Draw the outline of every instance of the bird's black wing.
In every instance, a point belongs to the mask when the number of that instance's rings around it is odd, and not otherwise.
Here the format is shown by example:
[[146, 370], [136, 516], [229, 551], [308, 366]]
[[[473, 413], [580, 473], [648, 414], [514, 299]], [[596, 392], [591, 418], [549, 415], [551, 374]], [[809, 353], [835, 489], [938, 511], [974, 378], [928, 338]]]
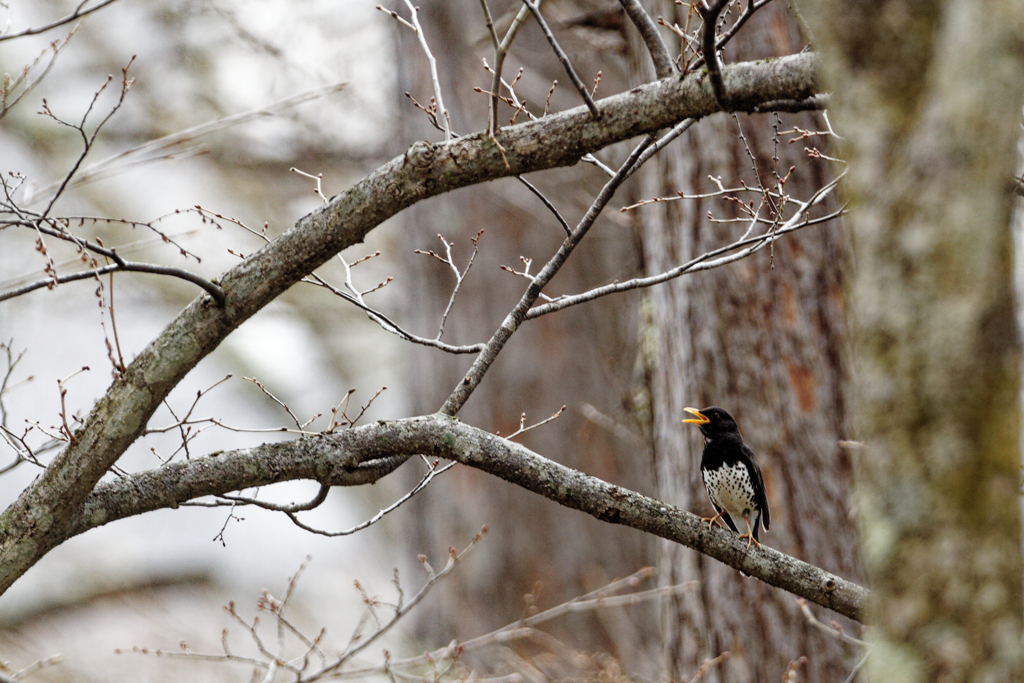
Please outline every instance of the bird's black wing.
[[749, 447], [744, 443], [742, 446], [742, 451], [751, 477], [751, 481], [754, 491], [754, 501], [760, 512], [761, 522], [765, 531], [770, 530], [770, 511], [763, 479], [762, 474], [754, 458], [753, 453]]

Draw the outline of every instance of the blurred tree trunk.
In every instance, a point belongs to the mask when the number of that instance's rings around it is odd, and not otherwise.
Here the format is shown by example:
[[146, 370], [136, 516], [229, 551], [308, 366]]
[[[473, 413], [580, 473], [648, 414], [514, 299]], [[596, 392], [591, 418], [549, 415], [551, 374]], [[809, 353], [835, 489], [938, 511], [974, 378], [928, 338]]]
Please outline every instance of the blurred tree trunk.
[[857, 328], [857, 419], [864, 441], [858, 487], [861, 533], [873, 594], [874, 649], [870, 667], [872, 681], [1010, 681], [1024, 678], [1020, 501], [1019, 347], [1016, 332], [1010, 218], [1012, 175], [1020, 130], [1024, 59], [1024, 5], [1018, 0], [1001, 0], [980, 4], [965, 0], [899, 1], [867, 4], [824, 0], [813, 3], [828, 70], [837, 85], [837, 119], [848, 140], [857, 271], [851, 289]]
[[[480, 634], [524, 616], [524, 595], [533, 594], [544, 609], [653, 563], [654, 542], [637, 532], [601, 523], [476, 471], [458, 467], [416, 498], [405, 542], [412, 556], [423, 551], [435, 562], [450, 545], [463, 545], [486, 522], [491, 531], [475, 556], [417, 612], [420, 636], [436, 645]], [[516, 430], [523, 411], [530, 425], [569, 405], [565, 415], [520, 439], [524, 444], [562, 463], [637, 490], [652, 490], [641, 429], [629, 424], [634, 367], [637, 296], [611, 297], [529, 323], [510, 343], [459, 416], [470, 424], [507, 434]], [[428, 335], [435, 333], [455, 280], [448, 267], [411, 251], [440, 248], [438, 233], [454, 244], [453, 252], [461, 269], [471, 253], [470, 238], [483, 228], [479, 256], [460, 292], [443, 337], [451, 343], [485, 342], [524, 291], [527, 281], [499, 269], [501, 263], [522, 270], [521, 255], [543, 264], [563, 240], [566, 234], [545, 207], [517, 181], [510, 179], [440, 197], [404, 212], [407, 266], [403, 275], [423, 286], [410, 293], [407, 317], [412, 329]], [[488, 99], [471, 87], [490, 88], [490, 75], [481, 68], [481, 57], [495, 63], [479, 0], [419, 2], [425, 33], [439, 64], [445, 101], [457, 132], [466, 133], [486, 128]], [[628, 231], [603, 217], [552, 286], [559, 292], [581, 291], [639, 270], [638, 246]], [[656, 608], [646, 607], [631, 613], [649, 626], [622, 629], [591, 614], [550, 625], [573, 646], [614, 652], [635, 668], [653, 675], [656, 663], [643, 644], [656, 640]], [[523, 27], [504, 66], [505, 80], [512, 81], [522, 64], [527, 69], [516, 89], [539, 114], [553, 79], [567, 79], [532, 19]], [[415, 413], [436, 412], [474, 359], [410, 346]], [[574, 170], [530, 177], [573, 225], [604, 182], [601, 171], [581, 163]], [[426, 103], [432, 92], [421, 47], [410, 31], [399, 29], [401, 88]], [[600, 97], [623, 88], [623, 68], [606, 63], [584, 42], [560, 30], [559, 35], [587, 80], [604, 68]], [[441, 134], [425, 125], [425, 117], [403, 98], [403, 141], [438, 139]], [[636, 433], [636, 440], [624, 440], [583, 416], [586, 403]], [[500, 33], [522, 2], [490, 0], [489, 5]], [[573, 16], [601, 3], [545, 3], [546, 16]], [[554, 111], [581, 104], [571, 86], [559, 86], [551, 102]], [[506, 126], [513, 111], [502, 104], [499, 121]]]
[[[681, 424], [684, 406], [720, 405], [733, 412], [763, 471], [772, 510], [772, 528], [764, 541], [771, 546], [853, 580], [859, 580], [855, 530], [850, 517], [851, 461], [838, 442], [849, 437], [846, 391], [848, 337], [844, 319], [842, 290], [847, 273], [847, 249], [841, 226], [835, 223], [809, 228], [738, 264], [673, 281], [646, 293], [650, 343], [645, 346], [653, 415], [652, 435], [659, 498], [698, 513], [713, 515], [699, 472], [702, 443], [697, 431]], [[707, 660], [729, 650], [729, 659], [701, 679], [735, 682], [780, 680], [792, 661], [809, 658], [798, 670], [808, 681], [842, 681], [860, 652], [810, 627], [793, 598], [688, 549], [666, 543], [661, 545], [660, 573], [665, 584], [699, 579], [700, 591], [675, 599], [664, 613], [667, 660], [673, 679], [687, 679]], [[708, 175], [720, 176], [727, 186], [758, 185], [733, 116], [721, 114], [700, 122], [643, 171], [640, 193], [643, 198], [715, 190]], [[713, 200], [656, 203], [637, 211], [648, 274], [656, 274], [740, 237], [747, 225], [708, 223], [709, 210], [719, 217], [734, 216], [725, 201]], [[726, 50], [726, 62], [799, 52], [802, 44], [784, 3], [773, 3], [757, 14]], [[824, 161], [809, 162], [801, 144], [787, 145], [784, 136], [778, 147], [778, 174], [797, 167], [785, 190], [795, 197], [806, 198], [834, 172]], [[773, 187], [773, 115], [738, 117], [762, 182]], [[782, 115], [781, 131], [796, 125], [809, 130], [823, 130], [817, 117]], [[649, 7], [653, 16], [675, 17], [684, 25], [686, 8], [675, 8], [670, 0]], [[642, 81], [649, 78], [650, 59], [638, 40], [633, 48]]]

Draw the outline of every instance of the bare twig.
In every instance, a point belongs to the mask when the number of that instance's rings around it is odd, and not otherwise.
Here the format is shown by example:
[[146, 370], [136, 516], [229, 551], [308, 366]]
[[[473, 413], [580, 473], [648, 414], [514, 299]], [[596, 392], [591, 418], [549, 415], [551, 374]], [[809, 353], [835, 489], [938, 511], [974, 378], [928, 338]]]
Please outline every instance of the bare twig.
[[440, 411], [448, 415], [455, 415], [472, 393], [505, 344], [525, 319], [530, 308], [541, 294], [543, 289], [559, 270], [588, 231], [621, 184], [636, 168], [650, 157], [643, 154], [655, 141], [654, 137], [649, 135], [633, 151], [613, 178], [607, 182], [577, 226], [529, 285], [519, 301], [492, 336], [463, 379], [448, 397]]
[[[220, 118], [161, 137], [112, 156], [83, 168], [68, 185], [68, 189], [76, 187], [132, 169], [141, 164], [164, 159], [181, 158], [182, 153], [170, 152], [172, 148], [192, 142], [201, 137], [220, 130], [280, 112], [307, 102], [338, 92], [348, 86], [346, 81], [309, 90], [262, 107]], [[57, 183], [37, 190], [37, 195], [44, 195], [57, 188]]]
[[[510, 440], [520, 435], [550, 422], [561, 416], [568, 407], [564, 404], [561, 408], [549, 417], [541, 421], [529, 426], [525, 426], [526, 416], [525, 412], [521, 414], [519, 428], [514, 432], [505, 437], [505, 438]], [[500, 432], [496, 432], [496, 435], [500, 435]]]
[[836, 625], [827, 625], [820, 621], [811, 611], [807, 600], [802, 598], [797, 598], [796, 601], [809, 624], [815, 628], [825, 633], [846, 643], [863, 647], [869, 647], [869, 643], [863, 640], [847, 634]]
[[572, 230], [555, 206], [551, 203], [543, 193], [522, 176], [515, 176], [518, 180], [540, 199], [543, 204], [550, 210], [565, 232], [567, 236], [571, 236]]
[[83, 7], [87, 4], [87, 0], [83, 0], [71, 14], [43, 26], [26, 29], [17, 33], [0, 35], [0, 42], [33, 35], [39, 34], [69, 23], [86, 16], [115, 2], [117, 0], [104, 0], [93, 6], [83, 10]]
[[82, 139], [83, 143], [83, 149], [71, 168], [52, 195], [46, 207], [41, 213], [44, 218], [49, 214], [54, 205], [76, 173], [91, 149], [100, 131], [103, 127], [120, 108], [134, 79], [128, 78], [128, 71], [134, 61], [134, 55], [122, 69], [121, 90], [118, 99], [107, 114], [96, 126], [91, 134], [86, 133], [85, 126], [89, 116], [100, 96], [112, 79], [110, 75], [102, 86], [98, 89], [78, 124], [68, 123], [54, 115], [44, 98], [43, 103], [43, 113], [49, 116], [58, 123], [76, 130]]
[[[428, 466], [428, 471], [412, 489], [385, 508], [380, 510], [370, 518], [346, 530], [332, 532], [318, 529], [300, 522], [295, 513], [304, 510], [298, 506], [291, 506], [292, 509], [286, 509], [287, 505], [279, 508], [267, 507], [271, 505], [255, 501], [251, 502], [267, 509], [279, 509], [287, 514], [290, 519], [295, 525], [304, 530], [315, 534], [327, 537], [337, 537], [351, 535], [372, 526], [410, 500], [417, 494], [429, 485], [436, 476], [452, 468], [457, 463], [450, 463], [438, 469], [439, 461], [435, 460], [432, 462], [423, 457]], [[324, 486], [320, 491], [326, 499], [326, 492], [330, 487]], [[233, 500], [231, 496], [221, 496]], [[315, 504], [320, 504], [322, 500]]]
[[502, 83], [501, 76], [505, 58], [519, 30], [529, 15], [529, 9], [523, 6], [517, 13], [504, 37], [496, 48], [491, 89], [491, 99], [489, 109], [488, 134], [493, 139], [499, 127], [497, 120], [498, 100], [500, 88]]
[[493, 22], [489, 7], [486, 0], [479, 0], [484, 14], [486, 27], [489, 35], [492, 41], [492, 45], [495, 50], [499, 49], [500, 44]]
[[439, 342], [443, 334], [445, 325], [461, 286], [465, 278], [473, 264], [479, 249], [479, 240], [485, 231], [481, 228], [471, 240], [474, 248], [464, 270], [460, 271], [456, 265], [451, 251], [452, 243], [448, 242], [441, 234], [437, 235], [445, 247], [446, 255], [442, 257], [432, 250], [424, 251], [417, 249], [413, 253], [428, 255], [449, 266], [456, 278], [456, 282], [440, 321], [438, 332], [434, 341]]
[[572, 66], [567, 56], [558, 43], [553, 33], [541, 14], [538, 2], [531, 2], [531, 0], [522, 0], [534, 16], [557, 57], [562, 64], [573, 84], [579, 92], [594, 118], [600, 118], [601, 113], [588, 90]]
[[[736, 34], [755, 12], [771, 2], [773, 0], [747, 0], [746, 5], [743, 12], [730, 29], [719, 35], [715, 44], [716, 51], [721, 51], [725, 46]], [[701, 55], [688, 65], [686, 70], [688, 73], [701, 67], [705, 62], [704, 56]], [[703, 0], [694, 0], [692, 7]]]
[[57, 654], [34, 662], [21, 669], [16, 670], [8, 667], [6, 663], [0, 662], [0, 683], [11, 683], [22, 680], [44, 668], [58, 664], [63, 661], [62, 655]]
[[676, 66], [669, 55], [668, 50], [654, 22], [638, 0], [619, 0], [626, 14], [638, 30], [654, 62], [657, 78], [665, 78], [677, 72]]
[[[53, 67], [61, 50], [65, 47], [78, 29], [77, 24], [63, 40], [56, 40], [51, 42], [31, 63], [23, 67], [20, 74], [12, 78], [6, 75], [0, 83], [0, 120], [45, 78]], [[42, 70], [36, 73], [32, 73], [48, 53], [52, 53]], [[0, 36], [0, 41], [4, 40], [4, 37]], [[20, 88], [20, 92], [14, 93]]]
[[703, 54], [715, 98], [723, 108], [727, 108], [728, 99], [717, 53], [718, 48], [716, 44], [716, 26], [719, 15], [730, 0], [712, 0], [710, 5], [705, 4], [704, 0], [700, 0], [697, 7], [703, 22], [702, 45]]
[[218, 304], [222, 305], [225, 299], [225, 293], [221, 287], [191, 272], [178, 268], [153, 264], [125, 261], [120, 264], [116, 263], [89, 270], [76, 273], [43, 279], [15, 289], [0, 293], [0, 301], [11, 299], [44, 287], [52, 289], [54, 285], [86, 279], [92, 279], [100, 275], [118, 271], [147, 273], [165, 275], [192, 282], [206, 291]]
[[436, 339], [432, 339], [416, 335], [406, 330], [382, 312], [369, 306], [365, 302], [329, 283], [321, 277], [314, 273], [302, 281], [323, 287], [328, 290], [363, 310], [371, 320], [378, 323], [383, 329], [415, 344], [432, 347], [448, 353], [459, 354], [479, 353], [484, 347], [483, 343], [467, 345], [453, 345]]
[[673, 269], [657, 275], [617, 282], [590, 290], [580, 294], [560, 297], [548, 303], [530, 309], [524, 319], [531, 319], [615, 293], [652, 286], [689, 273], [715, 268], [743, 259], [775, 241], [785, 234], [810, 226], [827, 222], [843, 214], [845, 207], [815, 219], [806, 218], [806, 211], [831, 193], [839, 179], [838, 178], [819, 190], [808, 202], [792, 201], [800, 205], [796, 214], [776, 229], [769, 229], [766, 233], [738, 241], [731, 244], [705, 253]]
[[316, 194], [320, 197], [326, 205], [329, 201], [322, 191], [322, 173], [315, 175], [307, 173], [295, 167], [291, 167], [289, 171], [314, 180], [316, 184], [314, 192]]
[[444, 131], [446, 142], [451, 142], [452, 134], [450, 116], [444, 105], [436, 61], [429, 47], [423, 30], [418, 20], [418, 14], [419, 8], [413, 4], [411, 0], [404, 0], [411, 14], [411, 22], [404, 19], [395, 12], [378, 5], [377, 9], [385, 12], [404, 25], [414, 31], [428, 60], [432, 81], [437, 109], [436, 125]]
[[393, 616], [379, 627], [372, 635], [357, 645], [346, 648], [345, 652], [333, 663], [301, 679], [302, 683], [318, 680], [335, 672], [346, 662], [375, 642], [387, 632], [422, 601], [432, 587], [453, 571], [455, 567], [475, 546], [488, 530], [485, 525], [465, 549], [458, 553], [455, 548], [450, 548], [448, 561], [442, 570], [435, 572], [426, 561], [426, 557], [420, 556], [421, 563], [427, 571], [428, 579], [422, 588], [406, 604], [401, 602], [395, 607]]

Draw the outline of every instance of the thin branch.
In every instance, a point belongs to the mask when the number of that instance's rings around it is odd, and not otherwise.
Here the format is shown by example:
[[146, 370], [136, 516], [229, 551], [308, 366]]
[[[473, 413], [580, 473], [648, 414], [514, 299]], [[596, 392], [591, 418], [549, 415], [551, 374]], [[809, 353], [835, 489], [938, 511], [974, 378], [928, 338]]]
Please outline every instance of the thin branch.
[[[211, 133], [277, 113], [299, 105], [340, 91], [348, 86], [348, 82], [339, 82], [297, 94], [262, 107], [216, 119], [149, 141], [85, 167], [76, 176], [68, 185], [70, 189], [129, 170], [140, 164], [162, 159], [177, 158], [170, 149]], [[37, 190], [36, 196], [45, 195], [58, 187], [56, 183]]]
[[[605, 609], [630, 606], [692, 591], [698, 585], [696, 581], [617, 595], [616, 593], [626, 588], [635, 588], [640, 581], [654, 575], [654, 571], [648, 566], [628, 577], [616, 580], [588, 594], [579, 596], [541, 612], [506, 625], [491, 632], [462, 642], [454, 641], [446, 647], [413, 657], [392, 661], [390, 666], [401, 668], [417, 666], [423, 663], [425, 657], [439, 662], [451, 657], [453, 651], [467, 652], [491, 645], [504, 643], [530, 637], [536, 633], [536, 627], [566, 615]], [[346, 677], [360, 677], [381, 672], [380, 666], [345, 671]]]
[[292, 515], [298, 512], [311, 510], [320, 506], [326, 499], [331, 487], [322, 485], [320, 489], [314, 498], [305, 503], [279, 504], [270, 503], [253, 498], [223, 494], [219, 497], [234, 503], [245, 505], [249, 505], [270, 511], [282, 512]]
[[655, 140], [649, 135], [633, 151], [613, 178], [608, 181], [597, 196], [580, 222], [538, 274], [534, 277], [519, 301], [492, 336], [463, 379], [446, 400], [439, 412], [453, 416], [458, 412], [475, 389], [504, 346], [525, 319], [529, 309], [541, 294], [543, 289], [559, 270], [588, 231], [621, 184], [628, 178], [634, 167], [642, 163], [641, 158], [644, 152]]
[[385, 8], [379, 5], [375, 8], [389, 14], [395, 19], [412, 30], [416, 34], [429, 65], [437, 110], [434, 124], [445, 133], [445, 141], [449, 143], [452, 139], [452, 134], [450, 117], [444, 105], [436, 61], [429, 47], [423, 29], [418, 20], [419, 7], [415, 6], [411, 0], [404, 0], [411, 14], [411, 21], [407, 21], [396, 12]]
[[567, 236], [571, 236], [572, 230], [555, 206], [551, 203], [543, 193], [522, 176], [515, 176], [518, 180], [540, 199], [543, 204], [550, 210], [564, 230]]
[[638, 30], [653, 60], [657, 77], [664, 78], [674, 74], [678, 71], [659, 32], [655, 23], [638, 0], [619, 0], [626, 14]]
[[[715, 46], [717, 51], [721, 51], [725, 46], [751, 17], [757, 11], [773, 0], [748, 0], [743, 12], [730, 29], [719, 35]], [[688, 65], [687, 72], [691, 72], [696, 69], [700, 68], [705, 62], [703, 54]], [[699, 2], [702, 0], [694, 0], [694, 2]]]
[[479, 0], [485, 17], [485, 24], [492, 41], [492, 44], [495, 50], [498, 50], [500, 46], [500, 42], [496, 33], [489, 7], [486, 0]]
[[594, 118], [601, 118], [601, 113], [588, 90], [573, 68], [567, 56], [558, 43], [553, 33], [541, 13], [539, 7], [539, 2], [532, 2], [528, 0], [522, 0], [532, 13], [556, 55], [566, 71], [571, 81], [580, 94]]
[[54, 205], [74, 177], [86, 157], [91, 150], [100, 131], [104, 126], [122, 106], [128, 91], [134, 80], [128, 78], [128, 71], [135, 59], [134, 55], [122, 70], [121, 90], [117, 101], [104, 118], [99, 121], [91, 135], [86, 133], [85, 128], [88, 117], [100, 96], [113, 77], [109, 76], [102, 86], [97, 90], [79, 124], [70, 124], [56, 117], [50, 110], [45, 99], [43, 101], [43, 111], [58, 123], [70, 127], [79, 132], [83, 142], [83, 149], [64, 178], [53, 193], [46, 207], [42, 212], [42, 218], [48, 216]]
[[449, 549], [449, 557], [444, 568], [435, 573], [421, 556], [421, 561], [428, 572], [429, 579], [418, 592], [407, 603], [397, 606], [392, 617], [378, 628], [372, 635], [364, 640], [358, 645], [348, 648], [335, 662], [324, 667], [308, 676], [303, 676], [300, 680], [304, 682], [318, 680], [335, 672], [346, 662], [378, 640], [424, 599], [432, 587], [454, 570], [455, 566], [469, 554], [487, 531], [486, 525], [474, 538], [465, 549], [459, 552], [453, 547]]
[[454, 345], [435, 339], [426, 338], [407, 331], [386, 315], [368, 305], [363, 301], [331, 284], [315, 273], [302, 281], [323, 287], [364, 311], [370, 319], [377, 323], [385, 330], [413, 343], [438, 349], [445, 352], [455, 354], [464, 354], [479, 353], [486, 345], [482, 343], [467, 345]]
[[[330, 532], [314, 528], [299, 521], [295, 514], [298, 510], [283, 510], [295, 525], [304, 530], [315, 534], [331, 538], [351, 535], [372, 526], [410, 500], [417, 494], [429, 485], [436, 476], [452, 468], [456, 463], [450, 463], [439, 469], [437, 460], [432, 463], [428, 463], [428, 471], [411, 490], [396, 500], [390, 505], [380, 510], [370, 518], [355, 526], [345, 530], [334, 532]], [[324, 487], [325, 491], [330, 487]]]
[[90, 8], [82, 10], [82, 7], [87, 4], [87, 0], [83, 0], [78, 6], [73, 13], [43, 26], [28, 29], [12, 34], [0, 35], [0, 42], [42, 33], [72, 22], [90, 14], [111, 4], [117, 0], [103, 0], [98, 4]]
[[493, 140], [500, 127], [498, 123], [498, 100], [500, 89], [502, 83], [501, 78], [504, 60], [519, 30], [529, 15], [529, 9], [523, 6], [518, 12], [501, 42], [496, 48], [491, 89], [491, 99], [489, 109], [488, 136]]
[[827, 625], [820, 621], [811, 611], [806, 600], [798, 597], [797, 602], [808, 623], [815, 628], [823, 632], [848, 644], [856, 645], [865, 648], [869, 647], [869, 643], [861, 639], [848, 635], [836, 625]]
[[[13, 78], [5, 78], [0, 88], [0, 120], [38, 85], [47, 76], [54, 66], [61, 51], [67, 45], [78, 29], [77, 24], [63, 40], [54, 40], [29, 64], [23, 67], [20, 74]], [[50, 51], [52, 53], [42, 70], [33, 76], [33, 71]], [[21, 91], [11, 99], [12, 93], [20, 87]]]
[[565, 296], [531, 309], [524, 319], [531, 319], [612, 294], [656, 285], [686, 274], [720, 267], [745, 258], [771, 244], [785, 234], [813, 225], [825, 223], [838, 217], [845, 212], [845, 207], [815, 219], [804, 218], [806, 210], [818, 203], [828, 195], [835, 186], [838, 178], [817, 193], [799, 208], [796, 214], [782, 225], [763, 234], [741, 240], [705, 253], [673, 269], [657, 275], [613, 283], [575, 295]]
[[44, 287], [52, 289], [54, 285], [86, 279], [93, 279], [101, 275], [118, 271], [147, 273], [175, 277], [195, 284], [203, 289], [221, 306], [225, 300], [225, 293], [221, 287], [195, 274], [183, 269], [139, 262], [123, 261], [123, 264], [115, 263], [89, 270], [66, 275], [46, 278], [12, 290], [0, 293], [0, 302], [20, 296], [27, 293]]
[[728, 98], [717, 52], [718, 48], [716, 44], [716, 26], [719, 15], [730, 0], [712, 0], [711, 5], [706, 5], [703, 0], [699, 0], [697, 7], [703, 21], [702, 46], [703, 54], [714, 95], [719, 104], [725, 109], [728, 105]]
[[[522, 413], [521, 415], [519, 428], [514, 432], [504, 437], [510, 440], [515, 438], [522, 434], [549, 423], [561, 416], [568, 407], [564, 404], [560, 409], [546, 419], [528, 426], [525, 425], [526, 417], [526, 412]], [[495, 435], [501, 435], [497, 431]]]

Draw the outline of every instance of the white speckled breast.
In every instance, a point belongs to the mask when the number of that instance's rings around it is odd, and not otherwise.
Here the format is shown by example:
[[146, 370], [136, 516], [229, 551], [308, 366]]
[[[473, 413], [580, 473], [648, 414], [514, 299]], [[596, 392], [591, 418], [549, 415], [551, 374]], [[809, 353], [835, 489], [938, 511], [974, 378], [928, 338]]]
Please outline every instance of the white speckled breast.
[[754, 491], [747, 468], [741, 462], [733, 465], [727, 465], [714, 470], [702, 469], [703, 479], [710, 498], [719, 507], [736, 519], [740, 519], [754, 510]]

